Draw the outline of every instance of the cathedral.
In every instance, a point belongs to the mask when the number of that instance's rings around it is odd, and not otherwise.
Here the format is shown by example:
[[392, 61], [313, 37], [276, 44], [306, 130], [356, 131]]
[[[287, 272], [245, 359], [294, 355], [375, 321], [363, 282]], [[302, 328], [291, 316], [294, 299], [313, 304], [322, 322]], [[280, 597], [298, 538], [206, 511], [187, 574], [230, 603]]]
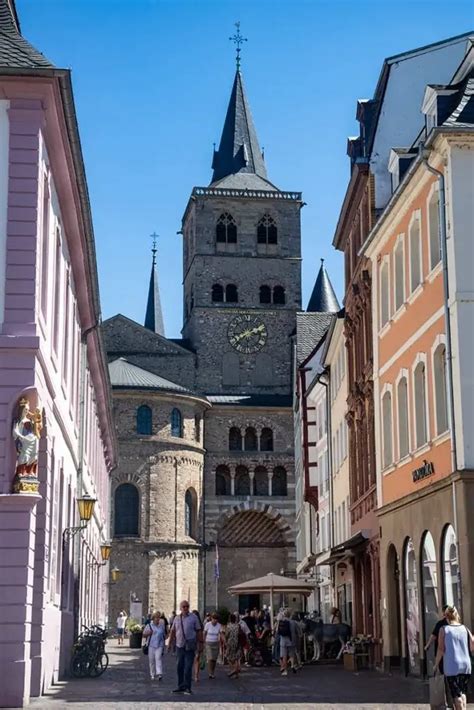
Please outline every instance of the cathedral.
[[300, 212], [303, 205], [301, 192], [283, 191], [270, 181], [257, 137], [241, 73], [237, 67], [218, 151], [214, 152], [211, 184], [193, 188], [182, 220], [183, 258], [183, 318], [182, 339], [165, 338], [158, 286], [155, 248], [144, 326], [118, 314], [103, 323], [103, 334], [109, 362], [120, 463], [112, 478], [112, 564], [122, 572], [118, 581], [110, 583], [110, 618], [137, 596], [142, 602], [144, 612], [151, 607], [169, 614], [186, 597], [194, 608], [254, 606], [266, 600], [255, 595], [239, 599], [229, 596], [228, 587], [269, 572], [296, 574], [294, 444], [292, 405], [292, 357], [297, 312], [301, 310], [301, 251]]

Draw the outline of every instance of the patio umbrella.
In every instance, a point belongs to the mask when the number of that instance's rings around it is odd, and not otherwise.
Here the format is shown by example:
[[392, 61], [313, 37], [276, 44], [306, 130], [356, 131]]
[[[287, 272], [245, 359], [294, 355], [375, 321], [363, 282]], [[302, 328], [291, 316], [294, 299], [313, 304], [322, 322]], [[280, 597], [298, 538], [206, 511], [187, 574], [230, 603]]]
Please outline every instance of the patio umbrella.
[[237, 596], [249, 594], [265, 593], [269, 593], [270, 597], [270, 606], [271, 624], [273, 629], [273, 593], [289, 593], [298, 594], [308, 597], [314, 590], [314, 586], [304, 581], [279, 575], [272, 573], [268, 573], [267, 575], [238, 584], [233, 586], [228, 589], [229, 594]]

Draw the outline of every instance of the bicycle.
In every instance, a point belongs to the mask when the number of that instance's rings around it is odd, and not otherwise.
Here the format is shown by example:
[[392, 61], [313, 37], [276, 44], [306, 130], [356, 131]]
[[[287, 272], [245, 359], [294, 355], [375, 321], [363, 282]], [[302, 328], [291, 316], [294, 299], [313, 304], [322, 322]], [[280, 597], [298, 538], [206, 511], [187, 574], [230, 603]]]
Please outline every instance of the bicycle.
[[83, 677], [98, 677], [104, 673], [108, 666], [109, 660], [105, 647], [107, 632], [101, 627], [93, 624], [90, 628], [83, 626], [84, 631], [79, 635], [73, 647], [73, 653], [70, 664], [70, 669], [71, 675], [78, 678]]

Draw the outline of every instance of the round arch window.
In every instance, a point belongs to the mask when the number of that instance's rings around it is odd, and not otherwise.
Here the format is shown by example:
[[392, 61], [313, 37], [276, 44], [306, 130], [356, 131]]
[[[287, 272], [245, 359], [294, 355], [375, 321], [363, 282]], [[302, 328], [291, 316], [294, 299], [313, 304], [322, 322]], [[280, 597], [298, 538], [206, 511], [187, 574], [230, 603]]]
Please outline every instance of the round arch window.
[[420, 638], [419, 601], [418, 578], [416, 556], [412, 540], [409, 537], [405, 544], [404, 557], [404, 577], [405, 611], [406, 639], [409, 667], [409, 671], [413, 674], [419, 674], [420, 670]]
[[444, 602], [449, 605], [459, 608], [460, 602], [459, 567], [457, 549], [457, 537], [454, 529], [452, 525], [448, 525], [445, 531], [443, 539], [442, 552], [443, 585], [444, 597]]

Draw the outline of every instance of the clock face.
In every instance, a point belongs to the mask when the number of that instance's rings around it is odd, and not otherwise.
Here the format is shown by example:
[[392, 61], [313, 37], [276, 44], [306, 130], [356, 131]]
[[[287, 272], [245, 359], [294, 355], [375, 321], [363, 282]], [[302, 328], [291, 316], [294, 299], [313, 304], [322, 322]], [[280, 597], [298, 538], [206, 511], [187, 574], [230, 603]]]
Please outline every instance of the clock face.
[[242, 353], [248, 354], [257, 352], [265, 345], [268, 335], [266, 326], [259, 317], [248, 314], [242, 314], [233, 318], [228, 327], [227, 336], [230, 343], [236, 350]]

